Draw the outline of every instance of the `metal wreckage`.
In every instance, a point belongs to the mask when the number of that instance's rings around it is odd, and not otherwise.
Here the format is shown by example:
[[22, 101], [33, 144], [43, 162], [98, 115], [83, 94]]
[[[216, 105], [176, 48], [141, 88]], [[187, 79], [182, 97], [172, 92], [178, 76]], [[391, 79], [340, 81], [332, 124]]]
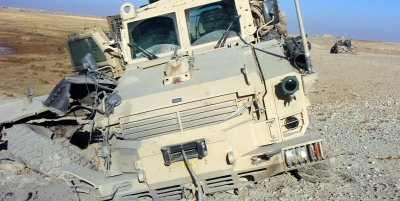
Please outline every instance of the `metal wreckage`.
[[255, 1], [239, 0], [208, 0], [154, 1], [136, 10], [131, 3], [122, 4], [120, 15], [107, 18], [111, 29], [108, 35], [98, 28], [88, 29], [81, 33], [71, 35], [66, 39], [75, 74], [62, 79], [49, 95], [34, 97], [31, 89], [27, 98], [0, 104], [2, 114], [0, 121], [4, 133], [8, 134], [8, 150], [17, 159], [27, 164], [31, 168], [50, 176], [63, 179], [78, 192], [92, 193], [100, 200], [133, 200], [150, 199], [154, 200], [205, 199], [207, 194], [239, 188], [250, 181], [256, 181], [285, 172], [292, 172], [299, 178], [312, 182], [330, 182], [333, 174], [322, 137], [308, 128], [310, 123], [307, 108], [310, 104], [307, 95], [318, 77], [312, 67], [309, 51], [311, 46], [306, 39], [297, 0], [295, 0], [301, 33], [300, 37], [287, 37], [285, 14], [280, 10], [276, 0]]
[[331, 47], [330, 53], [343, 54], [352, 54], [356, 55], [357, 54], [357, 50], [352, 41], [350, 40], [340, 40], [336, 42], [332, 48]]

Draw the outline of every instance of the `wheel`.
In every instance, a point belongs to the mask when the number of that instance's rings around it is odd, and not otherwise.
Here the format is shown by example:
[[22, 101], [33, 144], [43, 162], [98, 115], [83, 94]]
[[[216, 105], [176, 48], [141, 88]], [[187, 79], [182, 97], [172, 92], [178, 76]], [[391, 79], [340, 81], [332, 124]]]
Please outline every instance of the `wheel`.
[[62, 146], [61, 144], [54, 141], [33, 131], [33, 130], [24, 125], [14, 125], [8, 133], [8, 151], [15, 156], [17, 160], [24, 162], [28, 167], [49, 176], [61, 178], [61, 166], [75, 164], [92, 169], [93, 166], [89, 160], [72, 150]]
[[302, 167], [296, 170], [294, 170], [294, 174], [296, 178], [301, 179], [314, 183], [320, 182], [323, 183], [329, 183], [333, 181], [334, 179], [334, 173], [331, 165], [329, 159], [325, 159], [324, 161], [306, 167]]

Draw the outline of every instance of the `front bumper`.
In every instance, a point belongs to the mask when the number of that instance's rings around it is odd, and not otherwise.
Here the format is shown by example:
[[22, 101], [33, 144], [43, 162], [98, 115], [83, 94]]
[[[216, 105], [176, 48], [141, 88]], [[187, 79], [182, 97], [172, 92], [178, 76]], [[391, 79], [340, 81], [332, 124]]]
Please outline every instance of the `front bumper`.
[[[255, 158], [263, 158], [270, 153], [276, 153], [276, 150], [282, 150], [273, 156], [278, 157], [283, 164], [283, 171], [288, 171], [299, 168], [300, 166], [304, 166], [319, 162], [325, 159], [325, 155], [323, 145], [323, 137], [318, 133], [315, 132], [311, 133], [306, 133], [305, 135], [278, 143], [267, 146], [261, 147], [241, 156], [244, 157], [253, 157], [253, 163], [257, 163], [257, 161], [254, 161]], [[302, 154], [295, 153], [301, 148], [305, 148], [307, 156], [297, 157]], [[289, 151], [294, 151], [294, 158], [289, 160], [287, 159]], [[309, 153], [311, 148], [314, 149], [315, 146], [315, 152]], [[260, 159], [258, 163], [260, 166], [263, 162]], [[318, 155], [315, 155], [316, 152], [318, 147]], [[266, 157], [270, 159], [273, 157]]]
[[[197, 175], [204, 192], [207, 194], [234, 189], [244, 186], [247, 181], [258, 181], [274, 175], [323, 162], [326, 159], [323, 147], [323, 138], [317, 133], [309, 133], [300, 137], [267, 146], [260, 147], [237, 158], [237, 160], [229, 161], [229, 153], [226, 157], [224, 163], [228, 163], [227, 168], [218, 170], [219, 166], [213, 166], [216, 170]], [[148, 197], [154, 200], [176, 200], [185, 197], [184, 193], [188, 191], [190, 186], [194, 185], [189, 173], [175, 171], [175, 174], [179, 173], [185, 176], [181, 179], [170, 180], [167, 182], [159, 183], [156, 188], [152, 188], [145, 182], [140, 182], [135, 174], [124, 174], [114, 177], [107, 178], [102, 175], [99, 181], [100, 173], [93, 174], [71, 171], [65, 171], [65, 173], [75, 176], [91, 184], [98, 189], [103, 198], [117, 200], [135, 200], [142, 197]], [[289, 164], [284, 151], [295, 150], [300, 147], [305, 147], [317, 143], [319, 143], [320, 153], [320, 158], [313, 160], [310, 156], [310, 160]], [[85, 179], [85, 175], [91, 177]], [[96, 181], [90, 181], [94, 179], [96, 177]]]
[[[207, 194], [239, 188], [246, 184], [247, 181], [258, 181], [275, 175], [280, 173], [323, 162], [326, 159], [323, 147], [323, 138], [317, 133], [308, 133], [304, 135], [290, 140], [266, 146], [260, 147], [239, 157], [233, 161], [229, 161], [229, 151], [226, 157], [221, 158], [224, 163], [229, 163], [228, 168], [222, 169], [221, 166], [215, 166], [215, 170], [205, 173], [197, 175], [199, 179], [204, 192]], [[179, 172], [175, 170], [170, 170], [176, 173], [187, 175], [185, 178], [173, 180], [167, 182], [159, 183], [155, 188], [138, 191], [118, 191], [114, 199], [136, 199], [140, 197], [150, 197], [155, 200], [169, 200], [180, 199], [184, 197], [183, 193], [189, 184], [194, 183], [187, 172]], [[288, 164], [285, 155], [285, 151], [294, 150], [299, 147], [306, 147], [315, 143], [319, 144], [320, 156], [316, 159], [311, 159], [303, 162]], [[201, 164], [197, 164], [196, 168], [200, 168]], [[200, 162], [205, 159], [199, 159]], [[261, 160], [254, 160], [258, 158]], [[208, 161], [211, 162], [210, 158]]]

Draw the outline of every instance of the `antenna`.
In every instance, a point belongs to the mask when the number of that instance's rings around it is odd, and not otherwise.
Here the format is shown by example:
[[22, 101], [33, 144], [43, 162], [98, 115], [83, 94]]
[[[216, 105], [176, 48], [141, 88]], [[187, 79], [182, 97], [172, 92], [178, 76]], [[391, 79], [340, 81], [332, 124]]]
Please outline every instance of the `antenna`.
[[309, 74], [315, 73], [312, 69], [312, 67], [310, 55], [309, 51], [308, 46], [307, 40], [304, 28], [302, 17], [300, 9], [298, 2], [298, 0], [294, 0], [297, 14], [300, 31], [303, 44], [305, 56], [306, 66], [306, 70], [307, 70]]

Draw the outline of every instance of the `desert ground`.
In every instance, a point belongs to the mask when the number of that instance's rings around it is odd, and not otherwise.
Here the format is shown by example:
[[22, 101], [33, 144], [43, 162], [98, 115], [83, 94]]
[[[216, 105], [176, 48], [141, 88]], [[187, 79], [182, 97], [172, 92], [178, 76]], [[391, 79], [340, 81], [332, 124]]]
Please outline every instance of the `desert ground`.
[[[83, 30], [86, 27], [99, 26], [105, 29], [108, 28], [105, 19], [99, 18], [45, 13], [38, 11], [0, 8], [0, 68], [1, 72], [0, 77], [0, 95], [13, 98], [17, 94], [27, 94], [27, 88], [31, 87], [35, 90], [35, 95], [41, 95], [49, 93], [53, 87], [59, 82], [62, 77], [71, 74], [72, 67], [70, 62], [65, 43], [65, 39], [67, 35]], [[1, 56], [2, 47], [12, 48], [15, 54]]]
[[[318, 73], [319, 78], [310, 95], [312, 105], [309, 109], [313, 129], [319, 131], [326, 140], [326, 149], [335, 172], [335, 181], [331, 183], [309, 183], [295, 178], [288, 172], [268, 179], [247, 185], [236, 192], [217, 193], [208, 196], [208, 200], [400, 200], [400, 99], [400, 44], [352, 40], [357, 48], [357, 55], [345, 54], [329, 54], [334, 42], [333, 38], [309, 37], [312, 46], [311, 55], [314, 68]], [[67, 34], [80, 30], [84, 27], [97, 25], [106, 28], [105, 21], [97, 18], [78, 18], [67, 16], [4, 10], [0, 11], [0, 47], [12, 47], [15, 54], [7, 55], [0, 55], [0, 102], [26, 96], [28, 86], [33, 86], [36, 95], [48, 94], [53, 86], [64, 76], [70, 73], [71, 67], [63, 40]], [[0, 200], [79, 200], [92, 200], [93, 198], [81, 194], [77, 195], [63, 181], [47, 177], [28, 168], [23, 164], [9, 160], [0, 160]], [[7, 150], [7, 136], [4, 136], [0, 146], [0, 158], [5, 159], [12, 157]]]

